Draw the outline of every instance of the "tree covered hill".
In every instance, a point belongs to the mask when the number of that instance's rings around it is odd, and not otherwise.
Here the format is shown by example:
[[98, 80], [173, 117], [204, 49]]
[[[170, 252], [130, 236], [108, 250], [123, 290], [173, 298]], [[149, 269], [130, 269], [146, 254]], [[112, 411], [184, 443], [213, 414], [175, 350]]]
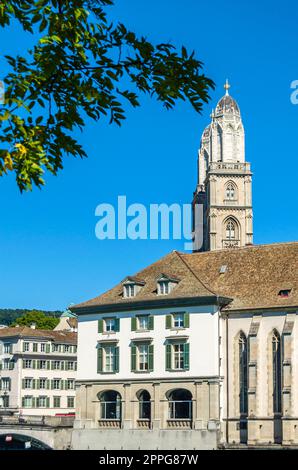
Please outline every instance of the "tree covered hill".
[[[21, 317], [27, 313], [37, 310], [21, 309], [0, 309], [0, 325], [6, 325], [8, 326], [12, 324], [17, 318]], [[62, 311], [44, 311], [38, 310], [47, 316], [57, 318], [62, 314]]]

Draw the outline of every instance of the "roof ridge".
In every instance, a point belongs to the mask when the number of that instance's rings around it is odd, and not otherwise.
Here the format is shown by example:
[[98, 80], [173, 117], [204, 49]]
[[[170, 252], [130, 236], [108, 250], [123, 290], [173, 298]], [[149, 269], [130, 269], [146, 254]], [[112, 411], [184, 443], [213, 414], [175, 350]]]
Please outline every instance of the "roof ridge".
[[259, 248], [276, 246], [291, 245], [298, 245], [298, 241], [290, 241], [286, 242], [277, 242], [271, 243], [255, 244], [233, 248], [224, 248], [213, 250], [198, 252], [186, 253], [188, 252], [179, 252], [182, 256], [203, 255], [207, 255], [211, 253], [226, 252], [237, 252], [240, 250], [259, 249]]
[[182, 257], [182, 255], [177, 251], [175, 251], [175, 252], [178, 257], [184, 264], [187, 268], [193, 275], [202, 285], [208, 292], [216, 296], [218, 296], [218, 294], [213, 291], [208, 287], [207, 286], [199, 277], [188, 264]]

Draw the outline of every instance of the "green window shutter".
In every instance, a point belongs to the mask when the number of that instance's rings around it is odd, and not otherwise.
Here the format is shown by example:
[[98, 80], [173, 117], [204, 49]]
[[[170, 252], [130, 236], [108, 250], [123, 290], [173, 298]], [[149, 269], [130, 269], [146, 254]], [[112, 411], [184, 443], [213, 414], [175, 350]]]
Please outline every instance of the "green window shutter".
[[22, 367], [25, 368], [25, 360], [23, 358], [22, 363]]
[[103, 319], [99, 319], [101, 320], [98, 320], [98, 333], [102, 333], [103, 331]]
[[136, 371], [136, 356], [137, 350], [136, 346], [132, 346], [131, 349], [131, 371], [134, 372]]
[[117, 318], [115, 320], [115, 332], [119, 332], [120, 330], [120, 320], [121, 319]]
[[148, 367], [149, 371], [153, 371], [154, 369], [154, 347], [153, 345], [149, 345], [148, 352]]
[[77, 361], [75, 361], [74, 364], [74, 369], [76, 372], [77, 368]]
[[66, 360], [65, 365], [65, 370], [68, 370], [68, 363]]
[[148, 326], [149, 330], [154, 330], [154, 316], [152, 315], [150, 315], [148, 321]]
[[37, 369], [40, 369], [40, 360], [38, 360], [36, 361], [37, 365]]
[[67, 384], [67, 380], [64, 380], [64, 389], [67, 390], [68, 388]]
[[97, 372], [100, 373], [103, 371], [103, 348], [100, 346], [98, 346], [97, 353]]
[[9, 347], [10, 351], [10, 354], [12, 354], [13, 350], [13, 346], [14, 345], [10, 344], [10, 349]]
[[189, 370], [190, 365], [189, 364], [189, 343], [185, 343], [184, 346], [184, 370]]
[[54, 370], [54, 363], [55, 362], [51, 361], [51, 370]]
[[50, 361], [47, 361], [46, 366], [48, 371], [50, 368]]
[[32, 365], [33, 369], [36, 369], [36, 360], [32, 360]]
[[54, 387], [54, 380], [51, 380], [51, 388], [53, 391]]
[[114, 372], [119, 372], [119, 347], [115, 347], [114, 350]]
[[60, 383], [60, 389], [63, 390], [64, 388], [64, 380], [61, 380]]
[[47, 379], [46, 382], [46, 389], [50, 389], [50, 380]]
[[61, 370], [64, 370], [65, 366], [64, 368], [65, 364], [64, 361], [61, 361]]
[[40, 389], [40, 381], [38, 378], [36, 381], [36, 388], [39, 389]]
[[22, 397], [22, 406], [24, 409], [25, 405], [25, 397]]
[[39, 408], [39, 398], [37, 397], [38, 398], [33, 398], [33, 407]]
[[189, 328], [189, 313], [184, 313], [184, 326], [185, 328]]
[[32, 388], [35, 389], [36, 389], [36, 381], [34, 378], [32, 381]]
[[137, 329], [137, 318], [135, 317], [131, 317], [131, 331], [136, 331]]
[[46, 353], [50, 353], [50, 344], [46, 344]]
[[23, 348], [22, 349], [24, 353], [25, 351], [25, 343], [23, 341]]
[[168, 315], [166, 315], [166, 329], [168, 329], [172, 328], [172, 315], [170, 314]]
[[172, 361], [171, 360], [172, 347], [171, 344], [166, 344], [166, 370], [170, 370], [172, 369], [171, 364]]
[[22, 379], [22, 389], [25, 389], [25, 379]]
[[48, 396], [46, 399], [46, 405], [48, 409], [50, 406], [50, 399]]

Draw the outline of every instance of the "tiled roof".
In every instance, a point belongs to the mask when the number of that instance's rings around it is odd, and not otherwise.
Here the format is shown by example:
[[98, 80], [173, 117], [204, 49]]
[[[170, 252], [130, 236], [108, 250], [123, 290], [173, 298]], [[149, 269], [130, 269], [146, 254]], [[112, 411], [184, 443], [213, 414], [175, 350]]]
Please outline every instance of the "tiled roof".
[[[177, 299], [193, 297], [207, 297], [218, 296], [233, 299], [226, 307], [227, 310], [258, 309], [269, 308], [298, 307], [298, 242], [291, 243], [280, 243], [268, 245], [258, 245], [234, 249], [228, 249], [202, 253], [185, 254], [174, 251], [136, 274], [135, 277], [145, 280], [145, 285], [134, 298], [123, 298], [122, 293], [123, 287], [121, 283], [105, 293], [71, 308], [78, 313], [86, 308], [113, 304], [118, 307], [127, 303], [131, 304], [135, 302], [152, 301], [167, 299]], [[159, 275], [167, 272], [181, 280], [174, 288], [171, 293], [165, 296], [158, 296], [156, 292], [156, 280]], [[278, 295], [281, 289], [292, 289], [288, 297], [282, 297]], [[220, 270], [222, 266], [226, 266], [225, 272], [221, 274]]]
[[11, 337], [26, 338], [35, 338], [47, 340], [50, 340], [57, 343], [62, 343], [77, 344], [77, 333], [64, 331], [42, 330], [38, 329], [34, 329], [26, 326], [21, 327], [11, 327], [0, 329], [0, 339]]

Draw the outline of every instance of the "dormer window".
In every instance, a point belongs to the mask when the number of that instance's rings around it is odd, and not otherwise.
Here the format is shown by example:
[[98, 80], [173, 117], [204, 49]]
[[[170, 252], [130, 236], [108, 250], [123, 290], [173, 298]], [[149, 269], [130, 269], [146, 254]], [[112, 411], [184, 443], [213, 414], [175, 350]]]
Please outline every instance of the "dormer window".
[[161, 274], [157, 279], [157, 294], [160, 295], [168, 295], [178, 283], [179, 279], [165, 275], [166, 274]]
[[145, 284], [145, 282], [139, 279], [130, 277], [128, 277], [122, 282], [123, 288], [123, 297], [126, 298], [131, 298], [136, 296], [137, 294]]
[[133, 284], [128, 284], [124, 286], [124, 297], [128, 298], [130, 297], [134, 297], [135, 295], [135, 285]]
[[169, 293], [169, 282], [167, 281], [160, 281], [159, 284], [159, 294], [161, 295], [165, 295]]

